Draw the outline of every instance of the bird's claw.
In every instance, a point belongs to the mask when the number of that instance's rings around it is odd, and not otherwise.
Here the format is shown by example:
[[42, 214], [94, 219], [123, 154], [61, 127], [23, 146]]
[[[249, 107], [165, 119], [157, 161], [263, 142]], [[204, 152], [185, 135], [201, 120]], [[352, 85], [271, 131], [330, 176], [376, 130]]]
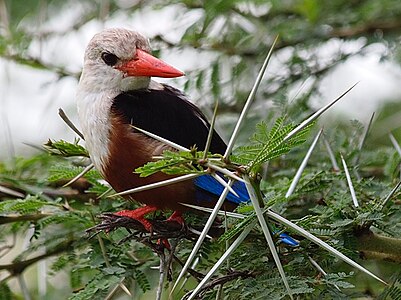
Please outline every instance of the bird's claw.
[[186, 224], [181, 212], [177, 211], [174, 211], [172, 215], [165, 221], [170, 222], [177, 222], [180, 226], [181, 224], [181, 228], [185, 228]]

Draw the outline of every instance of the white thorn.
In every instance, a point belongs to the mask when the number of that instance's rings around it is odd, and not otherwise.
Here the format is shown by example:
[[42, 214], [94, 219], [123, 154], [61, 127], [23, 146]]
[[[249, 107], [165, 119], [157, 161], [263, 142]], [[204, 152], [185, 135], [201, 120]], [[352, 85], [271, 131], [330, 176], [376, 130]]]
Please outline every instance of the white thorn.
[[216, 165], [212, 164], [209, 162], [205, 164], [207, 165], [206, 166], [212, 169], [222, 173], [227, 176], [235, 180], [245, 183], [245, 182], [242, 178], [238, 176], [234, 173], [225, 168], [220, 167]]
[[276, 43], [279, 37], [276, 37], [269, 51], [259, 72], [257, 78], [251, 91], [247, 99], [242, 111], [238, 120], [232, 134], [227, 146], [224, 156], [226, 159], [230, 154], [238, 135], [241, 126], [255, 97], [257, 91], [261, 81], [263, 77], [269, 61], [272, 55], [273, 50]]
[[387, 196], [383, 202], [382, 207], [386, 206], [386, 205], [390, 199], [398, 189], [400, 187], [401, 183], [401, 182], [400, 180], [397, 184], [391, 191]]
[[335, 156], [327, 139], [324, 134], [323, 136], [323, 140], [325, 145], [330, 159], [332, 164], [332, 169], [333, 167], [334, 172], [338, 173], [340, 170], [340, 169], [337, 163]]
[[13, 196], [19, 198], [24, 198], [25, 196], [24, 194], [17, 191], [15, 191], [7, 187], [1, 186], [0, 184], [0, 192]]
[[397, 141], [391, 132], [390, 134], [389, 132], [389, 136], [392, 143], [394, 147], [399, 155], [400, 157], [401, 155], [401, 148]]
[[387, 285], [387, 283], [383, 280], [368, 270], [343, 254], [342, 253], [323, 241], [297, 225], [276, 213], [270, 210], [269, 209], [266, 213], [269, 217], [286, 226], [292, 229], [296, 232], [329, 252], [345, 262], [355, 268], [367, 274], [377, 280]]
[[350, 191], [354, 206], [356, 207], [360, 206], [359, 205], [353, 185], [347, 165], [344, 158], [342, 154], [341, 153], [341, 158], [347, 181], [348, 185]]
[[250, 182], [247, 176], [245, 178], [246, 182], [246, 186], [258, 220], [263, 232], [274, 260], [285, 287], [291, 299], [293, 299], [292, 292], [290, 287], [282, 265], [275, 246], [272, 236], [268, 227], [264, 216], [259, 204], [258, 196], [256, 194], [255, 190]]
[[323, 129], [320, 129], [320, 130], [313, 141], [299, 168], [298, 169], [285, 196], [287, 199], [293, 193], [301, 177], [302, 173], [303, 172], [312, 153], [322, 133]]
[[231, 245], [215, 264], [193, 291], [191, 295], [188, 298], [188, 300], [192, 300], [198, 293], [201, 289], [208, 281], [220, 267], [224, 262], [232, 253], [242, 242], [246, 237], [254, 226], [255, 222], [252, 222], [251, 224], [247, 226], [244, 230]]
[[[242, 214], [219, 210], [218, 213], [219, 215], [232, 217], [234, 218], [243, 219], [247, 217], [247, 216]], [[214, 210], [213, 209], [206, 207], [198, 206], [180, 202], [180, 204], [196, 210], [202, 211], [210, 213]]]
[[166, 180], [158, 182], [153, 183], [135, 188], [127, 190], [107, 196], [108, 198], [111, 197], [120, 196], [139, 192], [156, 188], [176, 183], [183, 181], [189, 180], [205, 174], [205, 172], [203, 173], [187, 174], [182, 176], [176, 177]]
[[[320, 272], [325, 276], [327, 275], [327, 274], [321, 266], [313, 259], [308, 255], [308, 258], [312, 265]], [[333, 284], [335, 288], [339, 291], [341, 291], [339, 287], [335, 284]]]
[[152, 133], [145, 130], [132, 125], [131, 125], [133, 128], [151, 137], [176, 149], [180, 151], [189, 151], [191, 150], [187, 148], [180, 145], [169, 140]]
[[283, 141], [286, 141], [292, 137], [297, 133], [303, 129], [317, 118], [326, 111], [338, 101], [342, 98], [359, 83], [356, 83], [352, 86], [341, 95], [329, 103], [325, 106], [321, 108], [311, 116], [305, 120], [295, 128], [285, 137]]
[[219, 182], [220, 184], [229, 189], [229, 193], [230, 192], [236, 196], [236, 197], [240, 198], [236, 191], [230, 186], [229, 186], [225, 180], [224, 182], [224, 178], [223, 180], [219, 175], [215, 174], [211, 173], [213, 174], [210, 174], [213, 178]]

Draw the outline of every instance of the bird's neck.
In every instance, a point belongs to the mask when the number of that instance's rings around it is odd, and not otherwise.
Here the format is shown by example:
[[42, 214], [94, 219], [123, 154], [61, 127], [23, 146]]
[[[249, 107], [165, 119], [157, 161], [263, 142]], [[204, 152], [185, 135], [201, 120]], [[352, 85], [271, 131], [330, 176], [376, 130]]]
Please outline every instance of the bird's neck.
[[112, 125], [110, 117], [112, 104], [115, 98], [122, 92], [131, 90], [148, 88], [157, 90], [164, 89], [162, 85], [154, 81], [150, 81], [145, 76], [139, 87], [138, 84], [141, 79], [126, 81], [125, 86], [121, 86], [117, 89], [88, 89], [89, 86], [85, 78], [81, 78], [77, 93], [77, 101], [78, 113], [83, 134], [85, 138], [86, 146], [94, 166], [103, 174], [108, 164], [110, 152], [109, 150], [110, 136], [110, 132], [112, 129]]

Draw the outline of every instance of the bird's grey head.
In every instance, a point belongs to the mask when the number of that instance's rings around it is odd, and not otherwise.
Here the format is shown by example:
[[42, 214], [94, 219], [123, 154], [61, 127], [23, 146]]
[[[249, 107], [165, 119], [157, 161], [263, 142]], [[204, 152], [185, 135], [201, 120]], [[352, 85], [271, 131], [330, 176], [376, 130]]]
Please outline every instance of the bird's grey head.
[[123, 91], [131, 89], [138, 89], [147, 87], [150, 81], [150, 76], [126, 76], [125, 72], [119, 68], [126, 63], [135, 59], [138, 49], [146, 52], [150, 52], [150, 46], [149, 42], [144, 36], [137, 32], [121, 28], [111, 28], [102, 31], [93, 36], [86, 49], [84, 59], [84, 66], [80, 81], [80, 89], [96, 91], [109, 90]]

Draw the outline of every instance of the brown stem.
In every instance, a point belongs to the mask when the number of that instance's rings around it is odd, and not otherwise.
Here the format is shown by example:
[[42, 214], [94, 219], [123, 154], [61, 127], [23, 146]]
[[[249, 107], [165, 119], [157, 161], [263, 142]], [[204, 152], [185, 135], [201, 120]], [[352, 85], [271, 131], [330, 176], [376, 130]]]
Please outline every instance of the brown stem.
[[366, 231], [361, 234], [357, 236], [358, 242], [358, 249], [363, 257], [367, 259], [376, 259], [394, 262], [397, 263], [401, 263], [401, 239], [399, 239], [378, 235], [370, 231]]
[[[258, 274], [254, 272], [244, 271], [237, 271], [233, 270], [235, 271], [231, 271], [226, 275], [222, 276], [212, 280], [201, 289], [198, 295], [201, 298], [196, 298], [198, 299], [202, 299], [203, 294], [207, 291], [214, 288], [216, 286], [222, 286], [226, 283], [235, 280], [239, 278], [246, 279], [244, 278], [254, 277]], [[189, 291], [182, 299], [187, 299], [188, 297], [192, 292], [193, 291]]]
[[52, 214], [42, 213], [38, 213], [36, 214], [17, 215], [1, 216], [0, 217], [0, 225], [5, 224], [17, 222], [26, 221], [36, 221], [43, 218], [51, 215]]

